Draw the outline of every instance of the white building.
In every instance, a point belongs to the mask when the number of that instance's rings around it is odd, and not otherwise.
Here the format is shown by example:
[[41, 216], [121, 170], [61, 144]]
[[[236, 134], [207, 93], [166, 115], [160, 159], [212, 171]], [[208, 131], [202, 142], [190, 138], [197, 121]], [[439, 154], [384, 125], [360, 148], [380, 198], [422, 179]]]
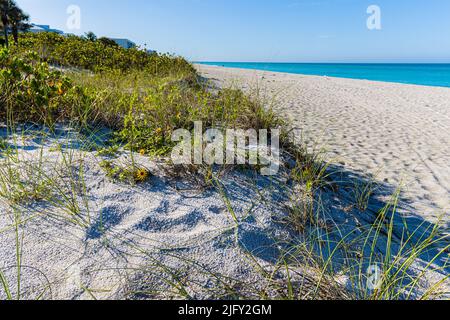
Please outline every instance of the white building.
[[130, 40], [126, 39], [115, 38], [111, 38], [109, 39], [115, 42], [120, 46], [126, 49], [136, 48], [136, 44]]
[[64, 33], [63, 31], [55, 29], [50, 28], [50, 26], [48, 25], [42, 25], [32, 24], [32, 26], [28, 31], [28, 32], [35, 33], [49, 32], [63, 35]]

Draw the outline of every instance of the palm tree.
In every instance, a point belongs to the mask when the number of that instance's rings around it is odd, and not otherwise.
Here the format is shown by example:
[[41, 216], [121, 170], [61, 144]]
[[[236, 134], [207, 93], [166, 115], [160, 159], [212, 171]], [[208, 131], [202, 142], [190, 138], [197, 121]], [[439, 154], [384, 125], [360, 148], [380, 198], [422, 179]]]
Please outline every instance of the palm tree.
[[27, 23], [30, 17], [22, 11], [15, 2], [14, 0], [0, 0], [0, 19], [2, 26], [5, 42], [6, 47], [10, 46], [9, 45], [9, 32], [12, 31], [14, 39], [17, 44], [18, 40], [18, 35], [19, 31], [24, 31], [32, 27]]
[[18, 44], [19, 32], [22, 31], [26, 31], [31, 28], [31, 25], [28, 23], [30, 18], [27, 14], [22, 11], [18, 6], [14, 6], [10, 11], [9, 19], [10, 21], [12, 34], [16, 45]]
[[0, 19], [2, 23], [3, 27], [3, 31], [5, 40], [5, 44], [7, 48], [9, 45], [8, 33], [9, 31], [9, 18], [11, 10], [16, 5], [13, 0], [0, 0]]

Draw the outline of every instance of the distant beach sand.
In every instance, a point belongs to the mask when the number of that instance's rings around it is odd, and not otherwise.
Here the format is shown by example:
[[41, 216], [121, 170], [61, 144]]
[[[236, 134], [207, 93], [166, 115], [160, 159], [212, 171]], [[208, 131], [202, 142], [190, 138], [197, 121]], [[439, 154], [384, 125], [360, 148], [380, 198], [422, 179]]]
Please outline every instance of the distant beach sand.
[[250, 90], [257, 86], [275, 99], [274, 108], [293, 123], [297, 136], [302, 136], [313, 145], [326, 148], [330, 153], [330, 158], [352, 170], [373, 174], [377, 180], [396, 186], [402, 185], [404, 194], [412, 212], [434, 222], [439, 218], [443, 218], [448, 227], [450, 220], [450, 89], [446, 88], [430, 87], [358, 80], [310, 76], [218, 67], [202, 65], [195, 65], [199, 72], [205, 77], [220, 85], [237, 85], [245, 90]]

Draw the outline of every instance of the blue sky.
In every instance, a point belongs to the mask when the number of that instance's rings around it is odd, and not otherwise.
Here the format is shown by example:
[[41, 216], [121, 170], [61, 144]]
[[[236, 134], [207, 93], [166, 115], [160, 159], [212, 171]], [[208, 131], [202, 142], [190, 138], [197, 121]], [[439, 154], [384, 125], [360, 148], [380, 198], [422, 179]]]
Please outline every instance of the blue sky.
[[[450, 62], [450, 0], [230, 0], [38, 0], [17, 0], [20, 6], [30, 14], [34, 23], [49, 24], [53, 27], [79, 34], [92, 30], [99, 36], [125, 37], [159, 51], [180, 54], [193, 61], [332, 62]], [[376, 4], [381, 8], [382, 30], [371, 30], [366, 27], [368, 5]], [[66, 22], [68, 18], [67, 7], [74, 4], [81, 8], [81, 30], [67, 30]]]

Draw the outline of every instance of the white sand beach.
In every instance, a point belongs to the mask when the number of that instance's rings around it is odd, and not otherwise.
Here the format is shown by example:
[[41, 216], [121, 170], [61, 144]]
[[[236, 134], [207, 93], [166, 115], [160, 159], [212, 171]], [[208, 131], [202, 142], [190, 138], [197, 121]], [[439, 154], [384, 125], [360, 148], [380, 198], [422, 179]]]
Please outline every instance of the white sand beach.
[[218, 67], [202, 65], [195, 66], [203, 76], [223, 86], [233, 85], [250, 91], [258, 87], [274, 98], [273, 107], [292, 123], [296, 129], [296, 135], [308, 141], [311, 145], [322, 147], [329, 151], [331, 161], [358, 172], [373, 174], [376, 179], [396, 187], [401, 185], [411, 211], [432, 221], [442, 218], [448, 224], [450, 220], [450, 88], [443, 88], [314, 76], [310, 76]]
[[[363, 246], [365, 228], [373, 223], [377, 213], [384, 204], [370, 201], [375, 207], [363, 212], [354, 208], [344, 189], [337, 193], [325, 190], [320, 193], [321, 207], [318, 212], [329, 233], [318, 235], [313, 224], [309, 233], [302, 234], [294, 231], [287, 223], [289, 208], [295, 206], [285, 170], [275, 177], [260, 177], [256, 179], [253, 174], [237, 171], [221, 178], [222, 189], [202, 189], [190, 180], [174, 178], [164, 170], [165, 162], [134, 154], [134, 161], [151, 172], [151, 177], [147, 183], [132, 186], [109, 179], [101, 168], [102, 157], [88, 147], [91, 141], [62, 126], [56, 133], [45, 134], [42, 130], [20, 129], [7, 141], [17, 147], [17, 156], [1, 158], [2, 164], [1, 178], [5, 180], [8, 171], [19, 172], [22, 178], [27, 179], [30, 191], [43, 178], [48, 193], [56, 196], [52, 202], [20, 198], [18, 202], [0, 200], [0, 267], [9, 291], [13, 297], [17, 296], [20, 283], [20, 299], [165, 299], [182, 298], [201, 299], [226, 298], [231, 286], [247, 298], [258, 299], [262, 289], [275, 294], [286, 275], [279, 268], [279, 259], [294, 249], [301, 262], [303, 249], [319, 241], [328, 243], [320, 250], [324, 257], [338, 249], [333, 255], [333, 277], [319, 280], [321, 269], [314, 265], [292, 265], [289, 278], [304, 291], [320, 289], [317, 294], [323, 298], [331, 297], [349, 298], [339, 290], [333, 293], [336, 283], [356, 294], [360, 288], [351, 281], [366, 269], [372, 252], [386, 254], [386, 240], [384, 236], [377, 240], [374, 248]], [[418, 283], [413, 293], [422, 294], [432, 285], [440, 283], [439, 289], [446, 298], [450, 290], [450, 283], [441, 281], [448, 272], [447, 262], [440, 254]], [[444, 242], [428, 247], [426, 256], [416, 259], [406, 273], [412, 275], [426, 267], [431, 259], [448, 243]], [[360, 269], [358, 264], [353, 265], [353, 254], [343, 259], [340, 243], [344, 234], [352, 249], [361, 251], [368, 260]], [[395, 226], [391, 249], [396, 253], [404, 250], [399, 245], [404, 227], [401, 222]], [[129, 163], [131, 154], [125, 151], [121, 151], [113, 158], [116, 163]], [[10, 189], [10, 198], [21, 190]], [[10, 137], [4, 130], [0, 130], [1, 136]], [[8, 298], [2, 289], [0, 299]]]

